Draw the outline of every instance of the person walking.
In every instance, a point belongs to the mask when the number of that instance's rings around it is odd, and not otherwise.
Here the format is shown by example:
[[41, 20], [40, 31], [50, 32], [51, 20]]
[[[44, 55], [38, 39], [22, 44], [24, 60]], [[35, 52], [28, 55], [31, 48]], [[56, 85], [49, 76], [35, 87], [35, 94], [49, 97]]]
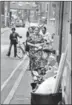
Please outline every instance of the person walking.
[[12, 33], [11, 33], [9, 38], [10, 40], [10, 45], [9, 50], [7, 56], [10, 56], [11, 52], [11, 49], [13, 45], [14, 47], [14, 57], [16, 57], [17, 53], [17, 47], [18, 41], [18, 37], [21, 38], [22, 38], [22, 36], [18, 36], [20, 35], [14, 31], [17, 29], [13, 28], [12, 29]]

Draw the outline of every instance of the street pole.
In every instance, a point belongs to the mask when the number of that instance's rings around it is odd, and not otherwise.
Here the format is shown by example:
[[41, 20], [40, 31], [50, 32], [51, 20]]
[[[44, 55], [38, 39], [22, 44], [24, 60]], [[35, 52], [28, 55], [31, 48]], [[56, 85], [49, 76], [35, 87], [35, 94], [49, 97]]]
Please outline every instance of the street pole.
[[5, 7], [4, 3], [6, 2], [2, 1], [1, 2], [1, 27], [4, 27], [5, 23], [5, 19], [4, 15], [5, 11], [4, 13], [4, 5]]
[[[1, 1], [0, 1], [0, 37], [1, 37]], [[0, 40], [1, 43], [1, 40]], [[1, 39], [1, 38], [0, 38]]]
[[71, 20], [70, 27], [71, 39], [71, 43], [72, 41], [72, 1], [71, 4]]
[[28, 21], [30, 24], [30, 10], [28, 8]]
[[59, 38], [60, 36], [59, 41], [59, 61], [60, 61], [62, 50], [62, 39], [63, 27], [63, 21], [64, 9], [64, 1], [62, 1], [60, 7], [61, 11], [60, 12], [60, 25], [59, 29], [60, 27], [60, 31]]
[[[1, 0], [0, 2], [0, 45], [1, 45]], [[0, 52], [0, 59], [1, 57], [1, 50]], [[0, 62], [0, 66], [1, 68], [1, 64]], [[1, 99], [0, 97], [0, 101], [1, 103]], [[0, 47], [1, 47], [1, 46], [0, 46]]]
[[[72, 1], [71, 1], [71, 23], [70, 23], [71, 45], [72, 45]], [[72, 80], [72, 69], [71, 69], [71, 80]], [[72, 55], [71, 55], [71, 61], [72, 61]], [[72, 104], [72, 100], [71, 100], [71, 104]], [[72, 93], [72, 90], [71, 90], [71, 93]], [[71, 95], [72, 96], [72, 94]], [[71, 53], [72, 54], [72, 53]]]
[[10, 28], [10, 1], [8, 1], [8, 25]]
[[40, 2], [40, 21], [41, 19], [41, 8], [42, 4]]

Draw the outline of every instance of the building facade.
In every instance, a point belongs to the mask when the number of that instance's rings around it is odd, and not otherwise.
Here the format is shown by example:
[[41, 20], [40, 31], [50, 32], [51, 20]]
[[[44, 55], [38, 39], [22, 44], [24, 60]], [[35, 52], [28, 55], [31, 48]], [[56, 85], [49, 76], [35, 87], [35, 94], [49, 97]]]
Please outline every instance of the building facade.
[[1, 1], [1, 27], [4, 27], [5, 23], [4, 16], [4, 12], [5, 2], [3, 1]]
[[1, 1], [1, 27], [5, 27], [9, 26], [9, 21], [10, 9], [10, 2], [8, 1], [4, 2], [6, 1]]
[[59, 3], [61, 4], [57, 4], [58, 11], [56, 12], [58, 13], [57, 16], [59, 14], [59, 18], [57, 17], [57, 22], [56, 20], [57, 24], [56, 25], [58, 26], [57, 31], [58, 29], [59, 41], [60, 39], [59, 46], [60, 54], [64, 53], [65, 52], [67, 47], [68, 47], [67, 55], [66, 58], [64, 67], [64, 71], [62, 75], [61, 88], [62, 86], [62, 101], [66, 104], [72, 104], [71, 101], [71, 77], [72, 79], [71, 71], [72, 73], [71, 66], [71, 37], [70, 30], [71, 16], [71, 11], [72, 13], [71, 8], [71, 2], [69, 1], [70, 2], [63, 1], [61, 2]]
[[62, 84], [62, 86], [63, 98], [65, 102], [65, 104], [72, 104], [71, 101], [71, 77], [72, 79], [71, 71], [72, 73], [71, 64], [71, 37], [70, 30], [71, 16], [71, 11], [72, 13], [71, 8], [71, 2], [64, 2], [64, 9], [63, 24], [63, 31], [62, 34], [63, 34], [62, 38], [63, 36], [62, 41], [62, 52], [64, 52], [68, 44], [68, 50], [66, 60], [66, 64], [64, 70]]

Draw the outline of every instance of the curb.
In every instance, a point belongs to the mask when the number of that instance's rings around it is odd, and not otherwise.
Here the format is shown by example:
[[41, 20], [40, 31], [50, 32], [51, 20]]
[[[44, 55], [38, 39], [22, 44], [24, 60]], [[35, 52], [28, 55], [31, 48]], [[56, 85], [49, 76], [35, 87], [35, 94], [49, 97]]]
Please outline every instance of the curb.
[[8, 30], [4, 30], [3, 32], [0, 33], [2, 34], [10, 29], [6, 29]]

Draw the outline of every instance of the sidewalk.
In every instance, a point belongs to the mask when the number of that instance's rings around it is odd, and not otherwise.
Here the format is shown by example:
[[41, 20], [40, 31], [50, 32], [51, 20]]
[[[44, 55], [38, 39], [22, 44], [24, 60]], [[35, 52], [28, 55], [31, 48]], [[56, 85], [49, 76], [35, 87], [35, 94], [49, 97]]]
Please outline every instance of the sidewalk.
[[1, 28], [1, 34], [5, 33], [4, 32], [9, 30], [11, 28], [8, 27], [4, 27], [6, 28]]

